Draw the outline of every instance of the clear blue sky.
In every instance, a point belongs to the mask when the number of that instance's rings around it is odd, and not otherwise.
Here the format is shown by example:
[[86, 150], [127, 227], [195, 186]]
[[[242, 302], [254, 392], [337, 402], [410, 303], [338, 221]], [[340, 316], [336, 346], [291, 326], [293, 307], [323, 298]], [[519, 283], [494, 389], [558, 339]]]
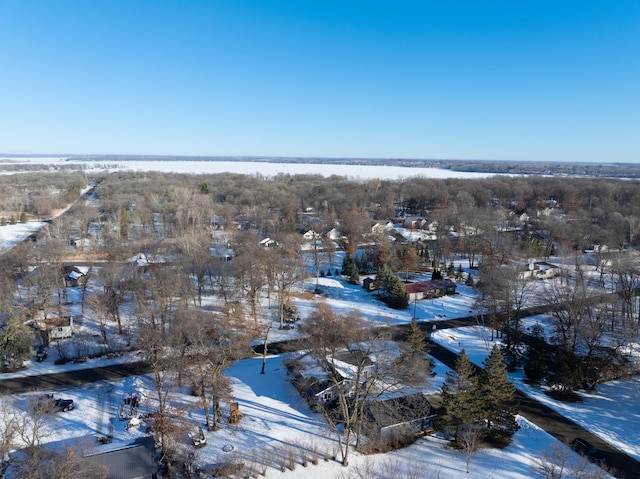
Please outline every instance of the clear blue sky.
[[0, 153], [139, 154], [364, 157], [640, 162], [640, 0], [503, 0], [386, 0], [0, 0]]

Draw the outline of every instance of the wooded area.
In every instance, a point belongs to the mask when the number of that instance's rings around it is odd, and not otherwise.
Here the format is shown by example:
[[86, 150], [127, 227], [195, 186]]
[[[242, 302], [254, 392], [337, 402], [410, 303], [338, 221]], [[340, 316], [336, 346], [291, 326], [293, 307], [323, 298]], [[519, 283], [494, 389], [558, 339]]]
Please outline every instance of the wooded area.
[[[109, 354], [137, 347], [153, 371], [159, 404], [154, 425], [167, 465], [178, 459], [171, 437], [183, 432], [180, 413], [167, 402], [177, 384], [187, 384], [200, 399], [211, 431], [220, 417], [219, 404], [229, 400], [231, 392], [223, 371], [233, 360], [251, 354], [251, 340], [268, 345], [271, 327], [285, 328], [300, 319], [291, 298], [296, 294], [323, 295], [316, 278], [341, 274], [358, 285], [362, 275], [376, 276], [377, 297], [396, 309], [412, 307], [403, 286], [417, 271], [474, 285], [474, 278], [452, 264], [463, 259], [476, 274], [477, 312], [504, 342], [505, 350], [492, 353], [486, 372], [472, 387], [485, 397], [507, 386], [496, 386], [505, 371], [494, 371], [504, 359], [509, 368], [524, 367], [532, 382], [545, 380], [565, 393], [632, 373], [621, 354], [626, 343], [640, 334], [640, 304], [637, 300], [640, 272], [637, 248], [640, 231], [640, 188], [637, 180], [499, 176], [477, 180], [412, 178], [408, 180], [358, 180], [336, 177], [278, 175], [272, 178], [231, 174], [197, 175], [117, 172], [89, 177], [84, 174], [38, 173], [0, 176], [0, 217], [3, 225], [48, 218], [72, 202], [70, 210], [52, 220], [33, 238], [4, 253], [0, 259], [0, 352], [8, 369], [19, 367], [39, 345], [58, 347], [60, 358], [70, 360], [97, 354]], [[329, 364], [339, 345], [361, 358], [375, 351], [382, 338], [360, 323], [356, 314], [336, 317], [321, 304], [300, 328], [300, 333], [323, 343], [323, 349], [309, 345], [318, 364]], [[68, 285], [64, 272], [75, 261], [90, 267], [79, 280], [79, 288], [97, 280], [102, 289], [82, 296], [83, 313], [100, 324], [99, 344], [53, 341], [41, 328], [33, 341], [33, 324], [64, 317]], [[496, 397], [492, 408], [462, 414], [452, 396], [462, 378], [459, 370], [447, 386], [441, 423], [464, 442], [469, 424], [484, 422], [490, 435], [513, 435], [513, 406], [507, 397]], [[371, 396], [371, 380], [356, 385], [363, 393], [340, 400], [338, 417], [328, 418], [359, 438], [364, 409], [359, 400]], [[553, 335], [545, 339], [539, 331], [525, 331], [519, 322], [532, 303], [547, 308], [553, 319]], [[531, 277], [535, 266], [554, 259], [557, 280], [544, 283], [544, 295]], [[409, 380], [396, 357], [378, 370], [377, 381]], [[203, 296], [220, 298], [224, 306], [218, 310], [203, 309]], [[122, 304], [135, 304], [134, 321], [123, 319]], [[595, 283], [582, 273], [587, 266], [597, 268], [601, 278]], [[264, 302], [277, 304], [277, 317], [265, 319]], [[304, 292], [304, 277], [316, 277], [315, 289]], [[429, 369], [409, 361], [414, 378]], [[422, 340], [415, 329], [409, 343], [415, 352]], [[596, 265], [585, 265], [583, 251], [592, 250]], [[345, 254], [342, 264], [335, 262], [338, 250]], [[336, 330], [331, 330], [345, 320], [350, 327]], [[470, 408], [475, 403], [457, 398]]]

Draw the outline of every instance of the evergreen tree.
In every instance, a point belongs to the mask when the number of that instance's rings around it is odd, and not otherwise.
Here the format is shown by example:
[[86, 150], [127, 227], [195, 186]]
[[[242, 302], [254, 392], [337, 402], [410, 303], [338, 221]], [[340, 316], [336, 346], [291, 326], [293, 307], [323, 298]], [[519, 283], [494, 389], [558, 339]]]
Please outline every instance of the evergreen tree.
[[509, 381], [507, 374], [507, 366], [504, 361], [504, 357], [498, 345], [494, 345], [490, 354], [483, 362], [484, 368], [479, 377], [479, 389], [483, 404], [483, 415], [487, 423], [487, 433], [493, 437], [503, 438], [510, 437], [517, 431], [518, 427], [515, 417], [517, 410], [517, 405], [514, 398], [515, 390], [515, 385]]
[[404, 309], [408, 306], [409, 302], [408, 295], [405, 290], [404, 285], [401, 279], [394, 275], [391, 275], [387, 288], [387, 292], [386, 301], [389, 306], [395, 309]]
[[550, 365], [550, 370], [547, 374], [547, 382], [557, 388], [568, 393], [572, 392], [581, 386], [579, 361], [571, 351], [560, 348], [559, 347], [551, 358]]
[[426, 349], [425, 340], [426, 336], [417, 323], [417, 318], [413, 317], [411, 321], [410, 328], [406, 340], [410, 347], [413, 352], [419, 354], [424, 354]]
[[453, 262], [454, 261], [451, 261], [448, 266], [447, 269], [447, 276], [450, 277], [454, 277], [455, 273], [455, 268]]
[[442, 272], [438, 269], [434, 269], [432, 273], [432, 275], [431, 279], [434, 280], [439, 280], [443, 279], [443, 277]]
[[388, 267], [384, 266], [378, 270], [377, 275], [377, 279], [379, 286], [379, 291], [378, 289], [380, 295], [386, 296], [387, 292], [389, 286], [393, 275], [391, 271]]
[[464, 275], [463, 271], [462, 264], [459, 264], [458, 269], [457, 267], [455, 278], [459, 281], [463, 279]]
[[359, 275], [358, 268], [355, 262], [351, 258], [345, 257], [343, 261], [342, 272], [343, 275], [348, 277], [348, 281], [353, 284], [357, 284], [359, 281]]
[[465, 281], [465, 285], [471, 287], [475, 286], [474, 285], [474, 281], [473, 277], [471, 273], [469, 273]]
[[462, 349], [455, 363], [455, 370], [447, 372], [445, 381], [442, 387], [442, 412], [437, 419], [437, 427], [442, 430], [447, 430], [454, 433], [454, 439], [458, 440], [458, 435], [464, 427], [474, 424], [482, 419], [482, 409], [481, 404], [482, 398], [479, 393], [478, 379], [475, 373], [475, 368], [468, 358], [465, 349]]
[[20, 213], [20, 220], [19, 218], [20, 223], [24, 224], [27, 223], [28, 219], [27, 215], [24, 211]]
[[534, 383], [539, 383], [546, 376], [548, 369], [549, 359], [546, 342], [544, 338], [543, 329], [538, 322], [531, 328], [531, 334], [525, 356], [524, 368], [524, 372], [528, 380]]

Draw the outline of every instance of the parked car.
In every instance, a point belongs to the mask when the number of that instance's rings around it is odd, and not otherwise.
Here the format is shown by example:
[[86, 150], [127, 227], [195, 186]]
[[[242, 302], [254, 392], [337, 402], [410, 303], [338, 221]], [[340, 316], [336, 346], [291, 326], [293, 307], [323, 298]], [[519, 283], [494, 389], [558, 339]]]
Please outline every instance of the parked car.
[[46, 348], [42, 347], [40, 347], [37, 351], [36, 356], [36, 360], [37, 362], [41, 362], [45, 360], [48, 356], [48, 352]]
[[202, 428], [200, 427], [196, 427], [188, 432], [188, 435], [191, 440], [194, 447], [199, 448], [204, 447], [207, 442], [206, 437]]
[[43, 394], [38, 397], [38, 402], [44, 407], [48, 410], [59, 411], [65, 412], [70, 411], [74, 409], [74, 401], [71, 399], [66, 399], [60, 398], [54, 399], [54, 394]]
[[70, 399], [66, 399], [58, 398], [59, 399], [55, 399], [54, 404], [57, 410], [60, 411], [66, 412], [74, 409], [74, 401]]
[[584, 439], [579, 437], [573, 439], [570, 443], [571, 449], [583, 456], [587, 457], [589, 461], [598, 464], [604, 463], [605, 459], [601, 452], [594, 446], [590, 443]]

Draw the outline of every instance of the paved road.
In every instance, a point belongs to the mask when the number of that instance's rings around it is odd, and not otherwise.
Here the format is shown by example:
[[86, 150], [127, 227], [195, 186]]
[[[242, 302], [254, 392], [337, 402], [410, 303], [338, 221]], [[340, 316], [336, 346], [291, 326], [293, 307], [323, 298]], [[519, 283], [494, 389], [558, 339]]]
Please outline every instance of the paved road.
[[22, 393], [39, 390], [56, 390], [68, 388], [96, 382], [103, 380], [116, 380], [125, 378], [129, 376], [143, 374], [150, 372], [149, 366], [142, 362], [132, 362], [100, 367], [74, 370], [35, 376], [27, 376], [15, 378], [5, 379], [0, 378], [0, 391], [10, 393]]

